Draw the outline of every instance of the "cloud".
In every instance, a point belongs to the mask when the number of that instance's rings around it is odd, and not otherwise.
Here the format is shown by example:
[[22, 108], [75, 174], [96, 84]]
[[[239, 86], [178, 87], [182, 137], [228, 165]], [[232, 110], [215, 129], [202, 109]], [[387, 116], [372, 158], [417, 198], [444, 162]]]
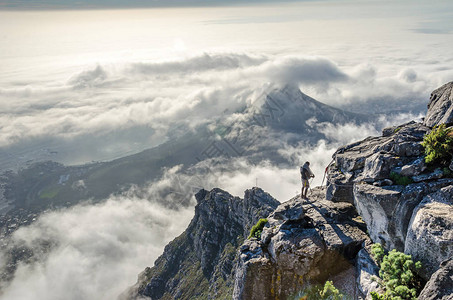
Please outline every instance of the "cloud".
[[268, 59], [263, 56], [254, 56], [236, 53], [215, 53], [211, 54], [205, 53], [199, 56], [191, 57], [182, 60], [150, 63], [135, 63], [131, 65], [130, 70], [133, 73], [137, 73], [154, 75], [169, 74], [176, 76], [186, 75], [188, 73], [194, 73], [210, 71], [234, 70], [259, 65], [266, 61]]
[[339, 69], [332, 61], [325, 58], [321, 58], [315, 57], [311, 58], [295, 57], [284, 57], [267, 63], [257, 70], [258, 72], [262, 72], [270, 78], [272, 82], [277, 82], [285, 84], [314, 84], [326, 86], [330, 83], [347, 81], [348, 75]]
[[[11, 238], [10, 243], [25, 246], [33, 251], [35, 262], [27, 264], [23, 263], [19, 265], [12, 282], [3, 290], [2, 299], [20, 300], [25, 299], [97, 299], [114, 299], [128, 287], [135, 283], [136, 275], [154, 261], [162, 252], [165, 245], [186, 228], [193, 214], [193, 206], [176, 210], [170, 210], [148, 200], [121, 196], [112, 198], [103, 203], [92, 205], [87, 203], [67, 209], [44, 214], [32, 225], [18, 229]], [[51, 248], [44, 251], [43, 247]]]
[[[416, 66], [403, 67], [395, 74], [383, 73], [380, 66], [367, 63], [346, 67], [331, 59], [315, 56], [289, 55], [274, 55], [210, 52], [169, 61], [108, 64], [96, 64], [59, 81], [43, 79], [29, 84], [5, 85], [0, 88], [0, 146], [19, 161], [28, 161], [15, 155], [34, 143], [33, 149], [49, 144], [50, 152], [59, 152], [51, 158], [65, 163], [86, 162], [93, 160], [107, 160], [148, 148], [165, 141], [172, 128], [183, 126], [188, 129], [193, 129], [221, 118], [238, 117], [238, 112], [249, 106], [272, 86], [290, 84], [299, 85], [303, 92], [322, 102], [345, 109], [369, 114], [379, 112], [412, 112], [417, 114], [425, 111], [429, 92], [441, 81], [438, 76], [428, 76]], [[453, 71], [447, 68], [436, 72], [447, 80]], [[77, 154], [71, 153], [72, 149], [77, 150]], [[440, 67], [436, 63], [431, 68]], [[70, 159], [77, 156], [81, 159]]]
[[99, 85], [103, 83], [107, 77], [107, 74], [105, 70], [99, 65], [95, 68], [96, 69], [84, 71], [69, 80], [68, 83], [74, 86], [74, 88], [84, 88], [93, 87]]

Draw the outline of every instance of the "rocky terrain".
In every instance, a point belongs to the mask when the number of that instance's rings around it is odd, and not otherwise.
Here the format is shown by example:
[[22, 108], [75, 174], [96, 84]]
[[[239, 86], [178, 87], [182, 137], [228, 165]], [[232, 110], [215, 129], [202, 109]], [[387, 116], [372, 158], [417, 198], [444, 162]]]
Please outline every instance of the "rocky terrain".
[[[342, 202], [336, 203], [325, 200], [325, 190], [317, 187], [310, 196], [310, 201], [301, 200], [299, 196], [281, 204], [268, 218], [268, 222], [261, 235], [261, 239], [247, 239], [240, 248], [240, 258], [237, 265], [236, 278], [233, 299], [285, 299], [296, 294], [307, 283], [323, 282], [337, 274], [353, 267], [354, 259], [364, 243], [367, 239], [365, 225], [358, 216], [353, 206], [349, 203]], [[353, 281], [353, 276], [348, 279]]]
[[185, 232], [167, 245], [163, 255], [157, 259], [153, 268], [146, 268], [139, 276], [137, 284], [119, 298], [122, 299], [139, 299], [144, 296], [153, 299], [173, 299], [177, 298], [188, 299], [230, 299], [233, 291], [236, 250], [248, 235], [252, 226], [261, 218], [267, 217], [280, 203], [258, 187], [245, 191], [244, 199], [234, 197], [228, 193], [219, 189], [214, 189], [210, 191], [200, 190], [196, 195], [197, 204], [195, 208], [195, 215]]
[[[387, 251], [394, 249], [401, 250], [423, 264], [418, 276], [427, 282], [418, 299], [453, 299], [453, 190], [452, 165], [448, 168], [426, 164], [424, 158], [423, 137], [439, 124], [450, 124], [453, 119], [453, 81], [432, 92], [426, 117], [423, 123], [412, 122], [383, 130], [382, 136], [370, 138], [339, 148], [327, 170], [327, 187], [314, 188], [307, 201], [296, 197], [280, 204], [269, 195], [257, 188], [246, 191], [244, 201], [216, 188], [210, 192], [202, 190], [197, 194], [197, 205], [194, 218], [186, 231], [167, 246], [163, 254], [152, 268], [147, 268], [139, 277], [137, 284], [124, 294], [122, 299], [136, 299], [141, 297], [153, 299], [285, 299], [293, 297], [305, 286], [330, 280], [354, 299], [371, 299], [371, 291], [381, 291], [375, 277], [379, 269], [375, 260], [370, 254], [370, 244], [381, 243]], [[268, 218], [260, 236], [246, 239], [252, 225], [264, 216]]]

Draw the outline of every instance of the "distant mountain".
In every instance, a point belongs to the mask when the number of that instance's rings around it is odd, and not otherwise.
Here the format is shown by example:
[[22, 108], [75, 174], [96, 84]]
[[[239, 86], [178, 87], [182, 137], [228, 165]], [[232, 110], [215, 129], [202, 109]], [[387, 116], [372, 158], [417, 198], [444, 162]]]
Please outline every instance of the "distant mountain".
[[[0, 185], [3, 189], [3, 193], [0, 197], [0, 215], [13, 214], [19, 210], [37, 213], [47, 209], [74, 205], [85, 199], [96, 201], [104, 199], [110, 195], [122, 193], [133, 185], [141, 186], [148, 182], [159, 179], [163, 174], [165, 169], [180, 165], [180, 172], [184, 172], [200, 163], [214, 159], [222, 159], [227, 162], [229, 158], [241, 157], [253, 162], [258, 162], [265, 159], [275, 163], [289, 163], [278, 152], [285, 143], [296, 144], [300, 142], [315, 143], [326, 136], [318, 131], [307, 122], [329, 122], [335, 124], [369, 122], [373, 117], [348, 112], [323, 104], [304, 94], [295, 86], [286, 86], [281, 89], [273, 88], [252, 99], [251, 104], [239, 111], [222, 118], [197, 126], [194, 130], [186, 129], [173, 136], [170, 140], [156, 147], [145, 151], [108, 162], [101, 162], [75, 166], [66, 166], [52, 162], [36, 163], [17, 172], [6, 172], [0, 178]], [[188, 205], [187, 201], [181, 205]]]

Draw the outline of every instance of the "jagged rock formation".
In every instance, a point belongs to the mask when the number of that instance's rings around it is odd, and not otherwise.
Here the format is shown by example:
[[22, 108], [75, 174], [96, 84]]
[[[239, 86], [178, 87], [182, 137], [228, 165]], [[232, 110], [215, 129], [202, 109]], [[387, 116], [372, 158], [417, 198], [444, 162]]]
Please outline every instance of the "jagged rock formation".
[[[364, 140], [338, 149], [333, 156], [334, 162], [328, 169], [328, 179], [327, 198], [333, 201], [352, 202], [367, 225], [368, 231], [373, 242], [381, 243], [387, 250], [396, 249], [412, 255], [414, 259], [422, 262], [423, 268], [420, 274], [427, 281], [439, 268], [440, 262], [453, 258], [453, 223], [452, 214], [453, 178], [440, 167], [426, 165], [424, 161], [424, 150], [421, 143], [425, 134], [429, 133], [432, 126], [443, 123], [449, 124], [453, 118], [451, 102], [453, 82], [435, 90], [432, 94], [426, 119], [423, 124], [412, 122], [398, 126], [384, 129], [381, 137], [370, 137]], [[376, 271], [364, 249], [359, 254], [358, 265], [364, 273], [358, 277], [359, 288], [369, 297], [369, 293], [377, 288], [368, 280]]]
[[450, 82], [435, 90], [431, 94], [430, 101], [428, 105], [428, 111], [426, 117], [424, 121], [424, 125], [431, 127], [440, 124], [444, 123], [449, 125], [453, 123], [453, 82]]
[[138, 283], [122, 295], [119, 299], [137, 299], [141, 297], [153, 299], [173, 299], [177, 298], [186, 299], [226, 299], [231, 298], [233, 283], [233, 269], [237, 248], [248, 235], [252, 226], [261, 218], [267, 217], [280, 203], [258, 187], [245, 191], [244, 199], [234, 197], [228, 193], [219, 189], [214, 189], [210, 191], [201, 190], [196, 194], [197, 204], [195, 208], [195, 215], [185, 232], [166, 246], [163, 255], [156, 260], [154, 267], [145, 269], [139, 276]]
[[353, 260], [367, 238], [363, 222], [353, 219], [358, 216], [353, 206], [347, 203], [336, 203], [325, 200], [325, 189], [315, 189], [310, 196], [310, 201], [305, 201], [297, 197], [281, 204], [268, 218], [268, 223], [263, 230], [260, 240], [254, 239], [245, 241], [240, 249], [241, 253], [237, 269], [233, 299], [284, 299], [297, 293], [308, 282], [323, 282], [328, 278], [350, 267]]
[[[384, 130], [383, 136], [370, 138], [338, 149], [334, 155], [334, 163], [329, 167], [328, 180], [327, 198], [334, 201], [342, 201], [353, 202], [359, 213], [367, 224], [369, 233], [373, 241], [382, 243], [388, 249], [404, 250], [407, 230], [415, 207], [420, 203], [423, 197], [449, 185], [453, 184], [453, 179], [444, 177], [442, 170], [428, 170], [423, 160], [423, 148], [421, 144], [423, 137], [430, 129], [419, 123], [411, 122], [400, 126]], [[407, 185], [398, 185], [389, 178], [391, 173], [397, 176], [406, 176], [415, 183]]]

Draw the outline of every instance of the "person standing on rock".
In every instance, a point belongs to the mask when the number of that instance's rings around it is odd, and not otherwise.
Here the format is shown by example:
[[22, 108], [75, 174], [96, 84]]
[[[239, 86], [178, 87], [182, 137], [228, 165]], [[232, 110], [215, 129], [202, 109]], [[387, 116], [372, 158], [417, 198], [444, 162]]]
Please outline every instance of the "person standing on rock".
[[309, 185], [309, 180], [310, 178], [314, 178], [315, 176], [309, 167], [310, 163], [307, 161], [300, 169], [302, 184], [301, 198], [304, 199], [308, 199], [307, 197], [307, 193], [310, 186]]

